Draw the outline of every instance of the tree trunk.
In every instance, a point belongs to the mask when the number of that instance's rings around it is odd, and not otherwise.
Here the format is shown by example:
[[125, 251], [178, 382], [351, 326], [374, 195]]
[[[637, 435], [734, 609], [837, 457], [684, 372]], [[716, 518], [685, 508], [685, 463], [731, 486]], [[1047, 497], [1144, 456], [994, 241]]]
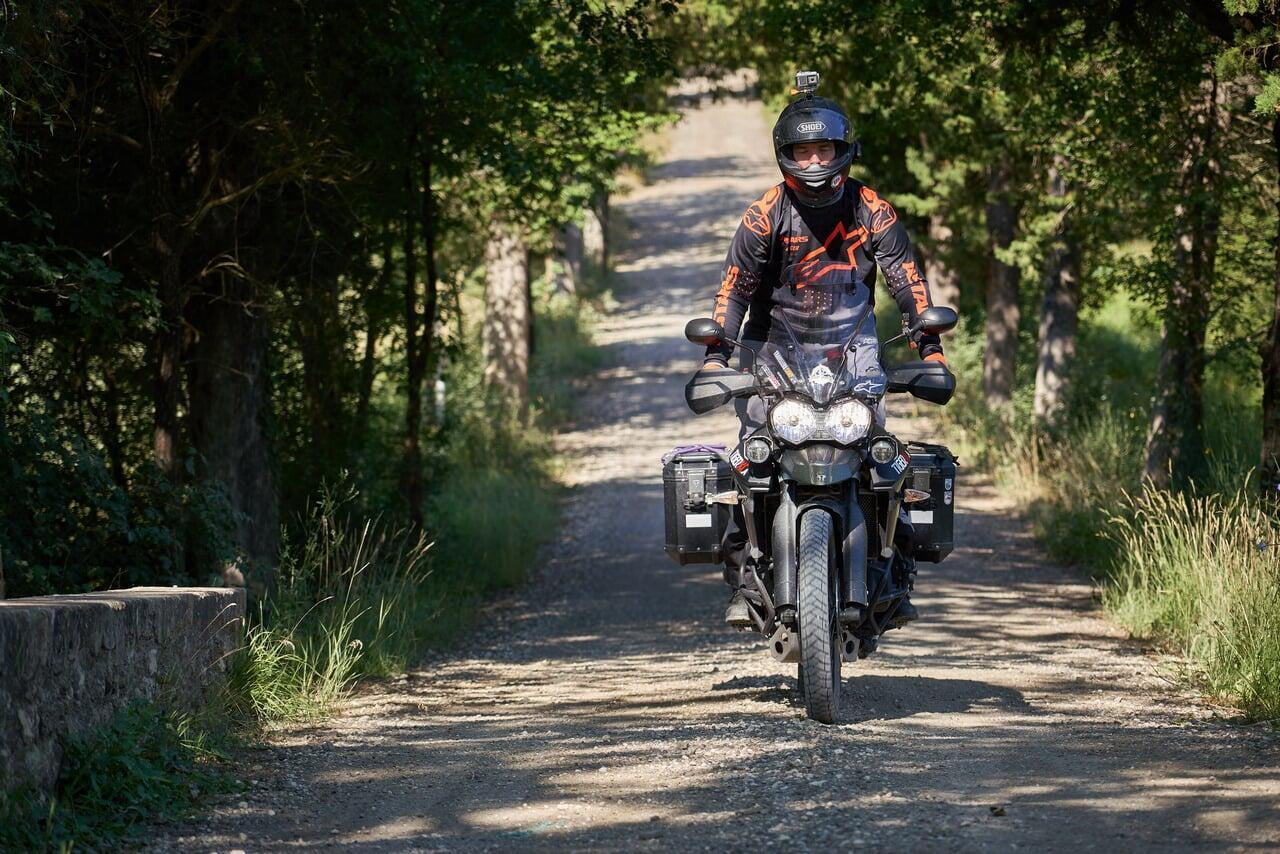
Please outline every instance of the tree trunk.
[[138, 95], [147, 119], [146, 153], [147, 159], [147, 194], [152, 220], [148, 243], [153, 256], [157, 300], [159, 304], [159, 323], [152, 342], [153, 420], [152, 452], [154, 461], [176, 487], [180, 480], [178, 413], [181, 395], [181, 378], [184, 332], [182, 324], [185, 302], [182, 262], [186, 239], [178, 224], [173, 198], [174, 184], [168, 159], [167, 105], [156, 82], [147, 70], [149, 61], [139, 53], [132, 58], [140, 71], [135, 77]]
[[[260, 593], [272, 587], [279, 540], [279, 516], [277, 494], [266, 428], [269, 414], [268, 366], [269, 328], [265, 308], [257, 301], [252, 285], [242, 279], [222, 278], [223, 292], [201, 294], [193, 300], [188, 316], [197, 329], [188, 368], [189, 418], [191, 442], [200, 456], [201, 477], [221, 485], [237, 514], [235, 531], [237, 548], [248, 561], [246, 577], [259, 582], [249, 585]], [[210, 566], [211, 555], [197, 555], [196, 575], [225, 568]]]
[[495, 222], [486, 249], [486, 303], [484, 324], [485, 380], [503, 394], [514, 413], [523, 418], [528, 406], [528, 380], [530, 321], [527, 293], [528, 283], [527, 254], [516, 228], [504, 222]]
[[127, 490], [128, 482], [125, 474], [124, 463], [125, 451], [123, 442], [125, 434], [120, 415], [121, 411], [121, 394], [111, 368], [104, 366], [103, 375], [104, 386], [103, 391], [106, 428], [103, 437], [103, 442], [108, 454], [109, 465], [113, 480], [121, 489]]
[[[1275, 246], [1274, 295], [1273, 314], [1267, 336], [1261, 348], [1263, 397], [1262, 412], [1262, 446], [1259, 471], [1263, 495], [1280, 506], [1280, 200], [1277, 204], [1277, 236]], [[1277, 160], [1277, 183], [1280, 187], [1280, 115], [1273, 120], [1273, 145]]]
[[391, 242], [387, 241], [382, 250], [383, 266], [374, 282], [370, 282], [362, 300], [366, 320], [365, 337], [359, 372], [355, 421], [355, 438], [351, 448], [356, 454], [362, 450], [367, 440], [370, 405], [377, 364], [377, 341], [381, 331], [381, 318], [378, 309], [379, 299], [390, 283], [393, 269], [391, 254]]
[[951, 229], [944, 224], [943, 217], [937, 213], [929, 215], [927, 232], [930, 247], [923, 260], [926, 279], [929, 283], [932, 300], [935, 305], [949, 307], [958, 311], [960, 306], [960, 292], [959, 283], [954, 270], [941, 261], [943, 247], [949, 245], [953, 234]]
[[[1048, 256], [1043, 298], [1040, 311], [1037, 367], [1033, 410], [1036, 421], [1046, 427], [1056, 426], [1061, 418], [1070, 369], [1075, 358], [1080, 290], [1080, 261], [1077, 240], [1071, 226], [1071, 213], [1069, 207], [1063, 209], [1060, 229]], [[1068, 193], [1058, 164], [1049, 173], [1049, 195], [1063, 205]]]
[[431, 378], [434, 390], [435, 382], [438, 377], [438, 349], [435, 345], [435, 329], [439, 308], [439, 289], [436, 236], [437, 229], [434, 191], [432, 185], [432, 169], [431, 150], [429, 146], [421, 161], [423, 176], [423, 188], [421, 198], [421, 211], [425, 253], [425, 275], [422, 320], [422, 338], [419, 357], [423, 362], [422, 375], [424, 379]]
[[[403, 491], [408, 505], [411, 524], [417, 529], [424, 527], [423, 506], [425, 487], [421, 448], [424, 385], [428, 377], [434, 378], [435, 363], [434, 330], [438, 301], [438, 273], [436, 263], [435, 201], [432, 186], [431, 140], [426, 139], [421, 160], [421, 186], [415, 184], [411, 168], [406, 167], [406, 198], [418, 201], [419, 211], [406, 217], [404, 241], [404, 303], [406, 331], [407, 394]], [[417, 254], [415, 240], [415, 221], [421, 224], [425, 253], [425, 279], [420, 310], [417, 283]]]
[[153, 237], [153, 245], [161, 259], [158, 289], [160, 308], [159, 324], [153, 342], [153, 457], [160, 469], [176, 484], [180, 478], [178, 412], [181, 395], [181, 369], [184, 334], [182, 323], [184, 304], [180, 265], [173, 233], [166, 234], [159, 224]]
[[557, 230], [553, 240], [552, 261], [554, 268], [553, 280], [555, 292], [571, 295], [576, 294], [582, 273], [583, 242], [582, 229], [575, 223], [570, 223]]
[[[420, 530], [423, 526], [423, 479], [421, 446], [423, 365], [419, 353], [419, 318], [417, 284], [417, 261], [415, 241], [417, 215], [409, 215], [405, 217], [403, 242], [404, 258], [404, 276], [403, 291], [406, 346], [406, 409], [401, 487], [411, 526]], [[406, 198], [415, 198], [412, 169], [406, 168]]]
[[1172, 276], [1165, 299], [1155, 397], [1148, 426], [1143, 478], [1157, 487], [1181, 486], [1198, 473], [1203, 463], [1203, 386], [1205, 367], [1205, 337], [1209, 318], [1220, 217], [1219, 185], [1221, 174], [1218, 147], [1226, 119], [1222, 90], [1210, 68], [1201, 88], [1201, 96], [1192, 107], [1174, 214], [1174, 238]]
[[989, 199], [986, 208], [986, 219], [991, 252], [986, 293], [986, 347], [983, 366], [984, 392], [987, 404], [993, 408], [1006, 406], [1011, 400], [1015, 374], [1020, 313], [1019, 298], [1019, 269], [997, 258], [996, 251], [1006, 249], [1012, 242], [1016, 226], [1016, 213], [1011, 197], [1011, 167], [1006, 159], [991, 167], [988, 174]]
[[610, 216], [610, 200], [608, 194], [602, 193], [597, 200], [595, 208], [599, 218], [601, 232], [600, 237], [600, 273], [602, 280], [608, 272], [610, 261], [609, 228]]
[[585, 208], [582, 230], [583, 257], [587, 268], [591, 270], [594, 275], [602, 277], [607, 261], [604, 224], [594, 204]]
[[351, 435], [349, 401], [344, 399], [344, 390], [349, 389], [350, 370], [341, 319], [342, 315], [337, 274], [322, 267], [306, 277], [302, 299], [293, 312], [297, 322], [299, 347], [303, 369], [303, 409], [308, 423], [309, 465], [308, 488], [337, 475], [345, 459]]

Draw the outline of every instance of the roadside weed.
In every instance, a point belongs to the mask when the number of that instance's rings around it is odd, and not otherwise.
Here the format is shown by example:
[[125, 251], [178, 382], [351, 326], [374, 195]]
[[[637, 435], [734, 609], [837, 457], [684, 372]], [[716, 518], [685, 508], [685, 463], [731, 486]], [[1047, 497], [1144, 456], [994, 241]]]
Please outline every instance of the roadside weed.
[[73, 849], [110, 850], [137, 838], [147, 825], [158, 820], [173, 820], [191, 812], [211, 797], [238, 789], [238, 782], [223, 768], [227, 735], [221, 730], [204, 728], [202, 721], [162, 710], [155, 704], [138, 702], [120, 713], [107, 728], [88, 738], [67, 744], [58, 780], [48, 798], [26, 787], [14, 791], [0, 801], [0, 851], [69, 851]]
[[1277, 556], [1280, 526], [1251, 496], [1193, 496], [1150, 490], [1126, 498], [1111, 519], [1105, 535], [1117, 545], [1119, 553], [1103, 595], [1104, 603], [1123, 625], [1139, 635], [1162, 637], [1191, 660], [1210, 694], [1239, 704], [1252, 718], [1280, 720], [1280, 560]]

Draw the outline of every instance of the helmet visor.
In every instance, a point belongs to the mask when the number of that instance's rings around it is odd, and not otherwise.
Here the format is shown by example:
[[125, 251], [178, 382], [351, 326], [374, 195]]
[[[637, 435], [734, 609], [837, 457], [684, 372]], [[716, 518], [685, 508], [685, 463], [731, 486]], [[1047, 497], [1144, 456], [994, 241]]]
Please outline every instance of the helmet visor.
[[835, 155], [824, 164], [811, 161], [802, 163], [794, 159], [794, 144], [787, 145], [778, 150], [777, 157], [779, 165], [785, 173], [811, 186], [821, 186], [835, 176], [848, 169], [852, 161], [851, 146], [842, 140], [818, 140], [834, 142]]

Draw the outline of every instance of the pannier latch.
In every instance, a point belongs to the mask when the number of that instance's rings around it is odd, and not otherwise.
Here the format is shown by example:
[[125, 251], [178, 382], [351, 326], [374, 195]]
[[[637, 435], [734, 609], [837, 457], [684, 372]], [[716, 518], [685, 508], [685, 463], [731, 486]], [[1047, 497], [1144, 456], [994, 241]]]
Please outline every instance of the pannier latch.
[[687, 497], [685, 503], [685, 509], [689, 510], [696, 509], [702, 509], [706, 507], [706, 469], [689, 469], [688, 477]]

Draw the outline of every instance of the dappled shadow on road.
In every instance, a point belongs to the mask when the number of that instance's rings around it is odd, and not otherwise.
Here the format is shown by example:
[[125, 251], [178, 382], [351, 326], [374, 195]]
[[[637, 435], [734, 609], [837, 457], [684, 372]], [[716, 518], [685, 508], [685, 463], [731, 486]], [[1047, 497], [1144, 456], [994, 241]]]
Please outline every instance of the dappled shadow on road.
[[[1006, 709], [1028, 711], [1029, 707], [1019, 692], [976, 680], [939, 679], [922, 676], [884, 676], [864, 675], [846, 679], [845, 690], [849, 704], [841, 718], [841, 723], [856, 723], [903, 718], [922, 713], [944, 713], [965, 712], [982, 705], [999, 704]], [[781, 702], [803, 709], [803, 699], [799, 692], [798, 680], [794, 676], [739, 676], [712, 685], [710, 690], [738, 692], [742, 699], [772, 704]], [[847, 663], [845, 669], [846, 676], [852, 668]]]
[[[742, 157], [728, 156], [713, 156], [696, 158], [683, 158], [665, 161], [649, 170], [648, 179], [652, 183], [690, 178], [708, 179], [717, 178], [739, 178], [748, 173], [750, 166]], [[725, 207], [715, 208], [711, 219], [723, 214]]]
[[[888, 636], [876, 658], [847, 667], [839, 725], [825, 728], [804, 719], [793, 667], [772, 663], [754, 636], [729, 631], [716, 622], [725, 591], [715, 567], [674, 565], [658, 553], [662, 537], [661, 490], [656, 457], [643, 478], [599, 474], [579, 487], [574, 505], [588, 514], [570, 526], [577, 544], [547, 570], [573, 582], [543, 601], [534, 587], [491, 642], [412, 674], [390, 693], [374, 692], [352, 704], [356, 733], [306, 750], [338, 751], [306, 782], [360, 811], [359, 828], [291, 827], [307, 843], [369, 849], [455, 846], [559, 850], [740, 842], [748, 832], [782, 834], [803, 845], [837, 847], [854, 837], [950, 848], [1061, 847], [1068, 828], [1095, 845], [1166, 850], [1207, 845], [1280, 822], [1274, 792], [1276, 750], [1264, 743], [1255, 754], [1199, 737], [1205, 727], [1172, 710], [1130, 718], [1123, 705], [1134, 689], [1130, 675], [1118, 669], [1062, 668], [1057, 664], [1105, 643], [1122, 656], [1133, 647], [1082, 632], [1071, 620], [1090, 609], [1090, 588], [1074, 577], [1041, 565], [1022, 534], [1004, 529], [1000, 515], [964, 510], [958, 523], [961, 549], [939, 567], [924, 566], [917, 598], [927, 618]], [[625, 520], [591, 508], [627, 506]], [[756, 647], [743, 672], [742, 646]]]
[[[1105, 642], [1071, 631], [1052, 615], [1088, 608], [1088, 587], [1038, 565], [1015, 537], [983, 525], [999, 519], [966, 511], [961, 531], [984, 546], [962, 552], [934, 572], [946, 595], [920, 597], [930, 618], [886, 638], [883, 656], [846, 668], [842, 719], [830, 728], [803, 719], [792, 666], [776, 665], [759, 650], [754, 673], [725, 672], [726, 657], [754, 639], [715, 624], [723, 590], [714, 568], [677, 566], [636, 552], [636, 543], [661, 541], [658, 485], [624, 480], [600, 485], [634, 495], [634, 533], [579, 554], [592, 568], [572, 594], [521, 613], [495, 642], [405, 679], [392, 695], [375, 692], [355, 702], [350, 713], [371, 715], [357, 737], [324, 745], [342, 753], [343, 776], [321, 772], [309, 782], [343, 802], [362, 804], [362, 831], [327, 837], [328, 827], [295, 828], [304, 840], [356, 848], [456, 846], [560, 850], [741, 840], [747, 831], [782, 833], [807, 845], [836, 844], [854, 837], [911, 840], [930, 847], [1001, 848], [1013, 842], [1059, 848], [1064, 828], [1084, 828], [1091, 843], [1130, 848], [1182, 848], [1230, 838], [1240, 827], [1277, 825], [1273, 748], [1254, 754], [1196, 738], [1200, 726], [1172, 712], [1126, 721], [1099, 711], [1133, 691], [1115, 672], [1064, 672], [1047, 666], [1054, 651]], [[1140, 806], [1116, 806], [1139, 783], [1148, 790]], [[1005, 614], [994, 604], [1021, 596], [1032, 605]], [[1025, 684], [1008, 684], [1004, 662], [1017, 663]], [[1089, 697], [1090, 706], [1045, 702], [1053, 697]], [[946, 669], [947, 677], [916, 673], [923, 666]], [[1152, 750], [1134, 755], [1134, 742], [1150, 742]], [[390, 785], [397, 798], [376, 797]]]
[[[1236, 756], [1206, 755], [1194, 744], [1166, 743], [1160, 756], [1134, 762], [1110, 745], [1141, 734], [1098, 723], [1055, 741], [1051, 773], [1023, 774], [1021, 761], [1031, 751], [1044, 751], [1045, 722], [1014, 691], [977, 680], [923, 680], [904, 675], [855, 677], [846, 690], [846, 706], [853, 709], [840, 726], [826, 728], [798, 719], [792, 677], [721, 683], [691, 672], [690, 681], [707, 684], [705, 696], [635, 696], [635, 684], [644, 684], [645, 659], [581, 672], [598, 693], [586, 699], [565, 700], [548, 692], [551, 672], [497, 683], [482, 672], [448, 673], [447, 680], [479, 679], [485, 688], [468, 687], [465, 707], [437, 677], [413, 678], [392, 707], [379, 706], [378, 726], [362, 732], [358, 743], [335, 742], [344, 776], [322, 775], [308, 782], [345, 803], [364, 803], [363, 832], [333, 840], [349, 847], [424, 844], [483, 846], [521, 838], [520, 847], [570, 848], [627, 845], [648, 839], [672, 845], [694, 832], [699, 839], [740, 838], [750, 824], [762, 831], [780, 824], [810, 844], [902, 829], [904, 792], [932, 792], [932, 800], [914, 805], [910, 838], [941, 832], [962, 847], [970, 829], [986, 847], [1035, 833], [1028, 822], [1045, 826], [1042, 843], [1056, 848], [1053, 827], [1088, 827], [1092, 838], [1123, 846], [1156, 846], [1166, 839], [1166, 818], [1183, 823], [1190, 807], [1206, 822], [1204, 835], [1182, 835], [1182, 845], [1214, 839], [1213, 816], [1227, 816], [1232, 823], [1275, 822], [1275, 803], [1264, 797], [1203, 800], [1208, 786], [1267, 781], [1274, 773], [1267, 763], [1242, 764]], [[1151, 797], [1138, 822], [1108, 805], [1137, 779], [1179, 768]], [[736, 745], [729, 758], [712, 766], [702, 760], [722, 740]], [[306, 841], [325, 843], [327, 827], [296, 828]], [[984, 725], [984, 713], [995, 706], [1012, 718], [998, 726]], [[970, 713], [964, 727], [936, 720], [953, 711]], [[389, 801], [368, 794], [393, 784], [401, 797]], [[740, 692], [752, 705], [726, 704], [725, 692]], [[987, 808], [998, 804], [1008, 812], [1002, 823]], [[736, 748], [746, 733], [756, 739], [750, 749]], [[393, 763], [380, 745], [396, 743]], [[829, 821], [814, 823], [815, 812], [825, 812]], [[669, 683], [669, 674], [658, 674], [654, 684]], [[490, 787], [460, 786], [486, 779]], [[806, 833], [821, 827], [821, 839]]]

